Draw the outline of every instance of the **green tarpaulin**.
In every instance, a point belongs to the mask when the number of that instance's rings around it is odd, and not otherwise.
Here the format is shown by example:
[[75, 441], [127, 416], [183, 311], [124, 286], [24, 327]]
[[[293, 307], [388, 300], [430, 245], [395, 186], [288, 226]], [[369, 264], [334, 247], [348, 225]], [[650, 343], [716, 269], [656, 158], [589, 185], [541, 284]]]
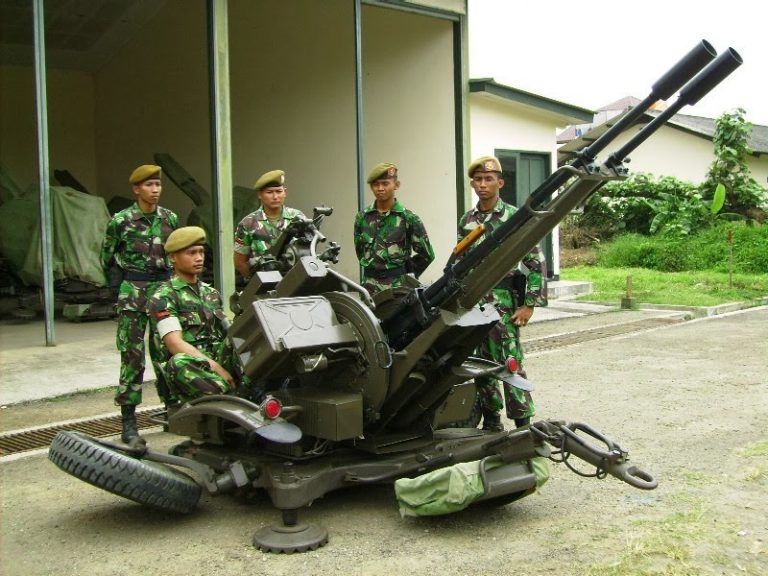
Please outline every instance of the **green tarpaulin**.
[[[403, 478], [395, 481], [395, 494], [399, 504], [401, 515], [406, 516], [431, 516], [448, 514], [465, 509], [484, 494], [485, 490], [480, 472], [480, 461], [474, 461], [441, 468], [414, 478]], [[534, 458], [527, 462], [536, 478], [536, 487], [531, 492], [543, 485], [549, 478], [549, 464], [545, 458]], [[502, 465], [501, 460], [486, 464], [486, 470], [491, 470]]]
[[[52, 233], [53, 271], [55, 279], [71, 278], [101, 286], [105, 286], [105, 279], [100, 265], [99, 256], [101, 245], [110, 216], [104, 198], [83, 193], [68, 187], [51, 186], [50, 190], [53, 227]], [[28, 285], [39, 287], [42, 283], [42, 258], [38, 191], [32, 191], [0, 204], [0, 252], [23, 282]]]

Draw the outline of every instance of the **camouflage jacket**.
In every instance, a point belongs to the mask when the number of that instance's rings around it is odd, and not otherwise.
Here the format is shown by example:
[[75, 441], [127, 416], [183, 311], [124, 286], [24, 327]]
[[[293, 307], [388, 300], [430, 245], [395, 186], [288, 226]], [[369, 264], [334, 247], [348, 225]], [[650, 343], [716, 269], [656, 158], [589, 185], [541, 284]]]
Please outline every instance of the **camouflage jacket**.
[[259, 209], [246, 216], [238, 225], [235, 232], [234, 252], [246, 255], [251, 259], [255, 259], [255, 264], [258, 264], [259, 260], [271, 247], [285, 228], [298, 216], [305, 217], [300, 210], [284, 206], [281, 219], [275, 224], [269, 221], [263, 209]]
[[[159, 206], [154, 214], [144, 214], [136, 202], [132, 206], [116, 213], [108, 224], [102, 246], [100, 257], [105, 276], [109, 281], [110, 275], [109, 270], [115, 264], [125, 273], [170, 275], [171, 267], [163, 247], [170, 233], [178, 227], [178, 217], [174, 212]], [[118, 309], [146, 311], [148, 293], [152, 291], [157, 282], [149, 281], [123, 279], [119, 288]]]
[[354, 228], [355, 250], [361, 266], [365, 269], [373, 269], [378, 271], [393, 270], [404, 267], [406, 273], [413, 273], [416, 277], [420, 276], [434, 259], [435, 255], [425, 228], [420, 218], [396, 199], [390, 211], [382, 215], [376, 208], [375, 202], [356, 216]]
[[[222, 348], [221, 344], [226, 337], [225, 322], [226, 317], [224, 312], [220, 293], [210, 285], [201, 281], [194, 285], [189, 284], [182, 279], [175, 276], [170, 280], [159, 284], [149, 302], [149, 312], [153, 336], [157, 336], [157, 323], [161, 320], [171, 317], [177, 318], [181, 326], [183, 340], [217, 361]], [[158, 342], [165, 360], [169, 359], [171, 354], [162, 342]]]
[[[477, 206], [465, 213], [459, 221], [457, 235], [459, 241], [481, 224], [486, 224], [487, 229], [483, 237], [476, 241], [476, 245], [483, 241], [490, 231], [494, 230], [513, 215], [517, 209], [499, 198], [492, 211], [488, 213], [481, 212]], [[537, 246], [521, 261], [523, 265], [527, 270], [527, 277], [524, 303], [528, 306], [547, 306], [545, 285], [546, 265]], [[513, 275], [517, 267], [513, 267], [509, 272], [508, 277]]]

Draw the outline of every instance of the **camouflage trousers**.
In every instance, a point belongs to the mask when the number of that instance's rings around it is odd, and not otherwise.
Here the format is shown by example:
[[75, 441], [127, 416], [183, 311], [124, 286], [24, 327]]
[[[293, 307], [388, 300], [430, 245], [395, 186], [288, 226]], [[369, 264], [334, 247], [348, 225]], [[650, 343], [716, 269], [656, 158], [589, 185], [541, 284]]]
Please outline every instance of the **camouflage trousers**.
[[[232, 386], [211, 368], [208, 360], [185, 353], [179, 353], [174, 355], [166, 362], [161, 365], [172, 393], [179, 402], [186, 402], [207, 395], [226, 394], [234, 391]], [[226, 341], [221, 344], [220, 354], [211, 355], [218, 357], [217, 361], [232, 375], [238, 385], [238, 391], [250, 396], [251, 388], [251, 381], [242, 371], [238, 358], [230, 344]]]
[[[145, 337], [149, 320], [146, 313], [130, 310], [120, 310], [118, 314], [118, 324], [116, 338], [116, 344], [121, 356], [121, 361], [119, 381], [115, 397], [115, 405], [139, 405], [142, 401], [142, 388], [145, 366]], [[166, 404], [173, 402], [167, 386], [160, 365], [162, 358], [162, 353], [159, 349], [151, 333], [149, 337], [149, 353], [156, 377], [155, 383], [159, 397]]]
[[[485, 411], [492, 412], [499, 412], [506, 404], [506, 414], [509, 419], [519, 419], [531, 417], [535, 414], [535, 406], [530, 392], [522, 390], [503, 382], [503, 397], [501, 384], [498, 380], [487, 378], [476, 378], [477, 395], [475, 411], [481, 414]], [[522, 367], [523, 355], [519, 337], [519, 329], [511, 324], [511, 330], [500, 321], [491, 331], [488, 338], [479, 348], [477, 352], [480, 357], [502, 364], [510, 357], [517, 358], [519, 368], [517, 373], [525, 377], [525, 372]]]
[[[525, 377], [523, 366], [523, 350], [521, 345], [519, 327], [515, 325], [512, 319], [515, 309], [512, 293], [504, 289], [494, 289], [486, 301], [486, 305], [494, 304], [502, 319], [490, 330], [487, 337], [478, 348], [476, 352], [479, 357], [503, 364], [511, 357], [517, 358], [519, 375]], [[506, 383], [502, 385], [498, 380], [487, 378], [477, 378], [476, 383], [477, 393], [475, 405], [470, 421], [475, 421], [475, 427], [484, 413], [498, 413], [506, 404], [506, 416], [512, 420], [532, 417], [535, 413], [535, 406], [530, 392], [521, 390]]]

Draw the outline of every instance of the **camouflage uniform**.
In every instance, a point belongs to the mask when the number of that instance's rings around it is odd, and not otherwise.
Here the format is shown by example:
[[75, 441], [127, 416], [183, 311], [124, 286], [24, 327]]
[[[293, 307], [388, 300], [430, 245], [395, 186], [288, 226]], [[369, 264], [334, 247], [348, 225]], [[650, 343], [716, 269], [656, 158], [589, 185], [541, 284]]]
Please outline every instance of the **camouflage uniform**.
[[275, 223], [271, 222], [262, 208], [258, 209], [247, 216], [238, 224], [235, 235], [234, 251], [241, 254], [248, 255], [251, 262], [251, 268], [260, 264], [262, 257], [266, 254], [282, 232], [294, 218], [305, 216], [300, 210], [284, 206], [281, 218]]
[[[105, 274], [109, 279], [109, 270], [115, 263], [122, 271], [123, 279], [120, 285], [117, 304], [118, 322], [116, 343], [121, 355], [121, 364], [118, 388], [114, 400], [117, 405], [139, 405], [142, 400], [142, 386], [145, 364], [144, 338], [148, 323], [147, 304], [158, 283], [170, 277], [170, 267], [163, 246], [170, 233], [178, 227], [178, 216], [171, 211], [159, 206], [154, 213], [144, 214], [136, 203], [114, 215], [107, 227], [100, 257]], [[159, 352], [150, 336], [149, 343], [149, 354], [155, 369], [158, 394], [164, 403], [172, 402], [157, 364], [160, 359]]]
[[382, 290], [401, 286], [406, 273], [413, 273], [416, 277], [420, 276], [433, 260], [435, 256], [425, 228], [420, 218], [405, 207], [396, 199], [394, 204], [390, 210], [383, 214], [377, 210], [375, 202], [363, 211], [357, 214], [354, 227], [355, 250], [362, 269], [361, 284], [373, 295]]
[[[494, 288], [484, 299], [486, 304], [494, 304], [502, 319], [490, 331], [488, 337], [478, 348], [476, 352], [481, 357], [503, 364], [510, 355], [517, 359], [519, 368], [518, 372], [524, 376], [522, 347], [520, 341], [519, 327], [513, 323], [512, 316], [517, 308], [515, 298], [507, 283], [511, 280], [512, 272], [503, 283], [508, 285]], [[535, 407], [530, 393], [504, 383], [504, 399], [502, 399], [498, 381], [494, 379], [478, 378], [476, 382], [478, 393], [476, 406], [471, 420], [473, 427], [477, 425], [483, 410], [496, 412], [502, 409], [506, 399], [506, 414], [509, 419], [521, 419], [533, 416], [535, 412]], [[499, 199], [491, 212], [483, 213], [476, 207], [469, 211], [459, 220], [458, 235], [459, 241], [482, 223], [493, 231], [517, 212], [515, 207]], [[531, 307], [538, 306], [546, 306], [544, 279], [546, 272], [545, 264], [537, 247], [522, 260], [522, 264], [528, 269], [524, 304]], [[482, 242], [484, 237], [476, 242]]]
[[175, 317], [181, 326], [183, 340], [225, 368], [242, 387], [250, 387], [250, 380], [243, 374], [239, 358], [226, 334], [225, 325], [226, 316], [223, 310], [220, 293], [208, 284], [201, 281], [191, 285], [177, 276], [168, 281], [160, 284], [150, 300], [149, 307], [153, 333], [161, 350], [161, 366], [171, 391], [179, 401], [184, 402], [204, 395], [229, 393], [231, 387], [221, 376], [212, 370], [207, 360], [187, 353], [171, 354], [160, 338], [157, 327], [158, 322], [166, 318]]

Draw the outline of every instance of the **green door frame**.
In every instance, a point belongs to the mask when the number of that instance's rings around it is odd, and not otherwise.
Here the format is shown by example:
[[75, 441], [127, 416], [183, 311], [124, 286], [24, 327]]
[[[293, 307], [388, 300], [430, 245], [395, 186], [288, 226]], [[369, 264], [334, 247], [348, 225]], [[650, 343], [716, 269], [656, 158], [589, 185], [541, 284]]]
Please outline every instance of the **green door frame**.
[[[524, 205], [530, 195], [551, 173], [551, 164], [552, 158], [550, 153], [516, 150], [496, 149], [495, 154], [501, 162], [506, 185], [501, 191], [501, 198], [519, 208]], [[549, 278], [553, 279], [552, 274], [554, 270], [554, 242], [553, 235], [551, 232], [541, 241], [540, 246], [547, 263], [547, 273]], [[531, 166], [529, 160], [540, 161], [542, 169], [537, 175], [531, 170], [520, 170], [525, 165]], [[513, 163], [515, 169], [507, 170]]]

